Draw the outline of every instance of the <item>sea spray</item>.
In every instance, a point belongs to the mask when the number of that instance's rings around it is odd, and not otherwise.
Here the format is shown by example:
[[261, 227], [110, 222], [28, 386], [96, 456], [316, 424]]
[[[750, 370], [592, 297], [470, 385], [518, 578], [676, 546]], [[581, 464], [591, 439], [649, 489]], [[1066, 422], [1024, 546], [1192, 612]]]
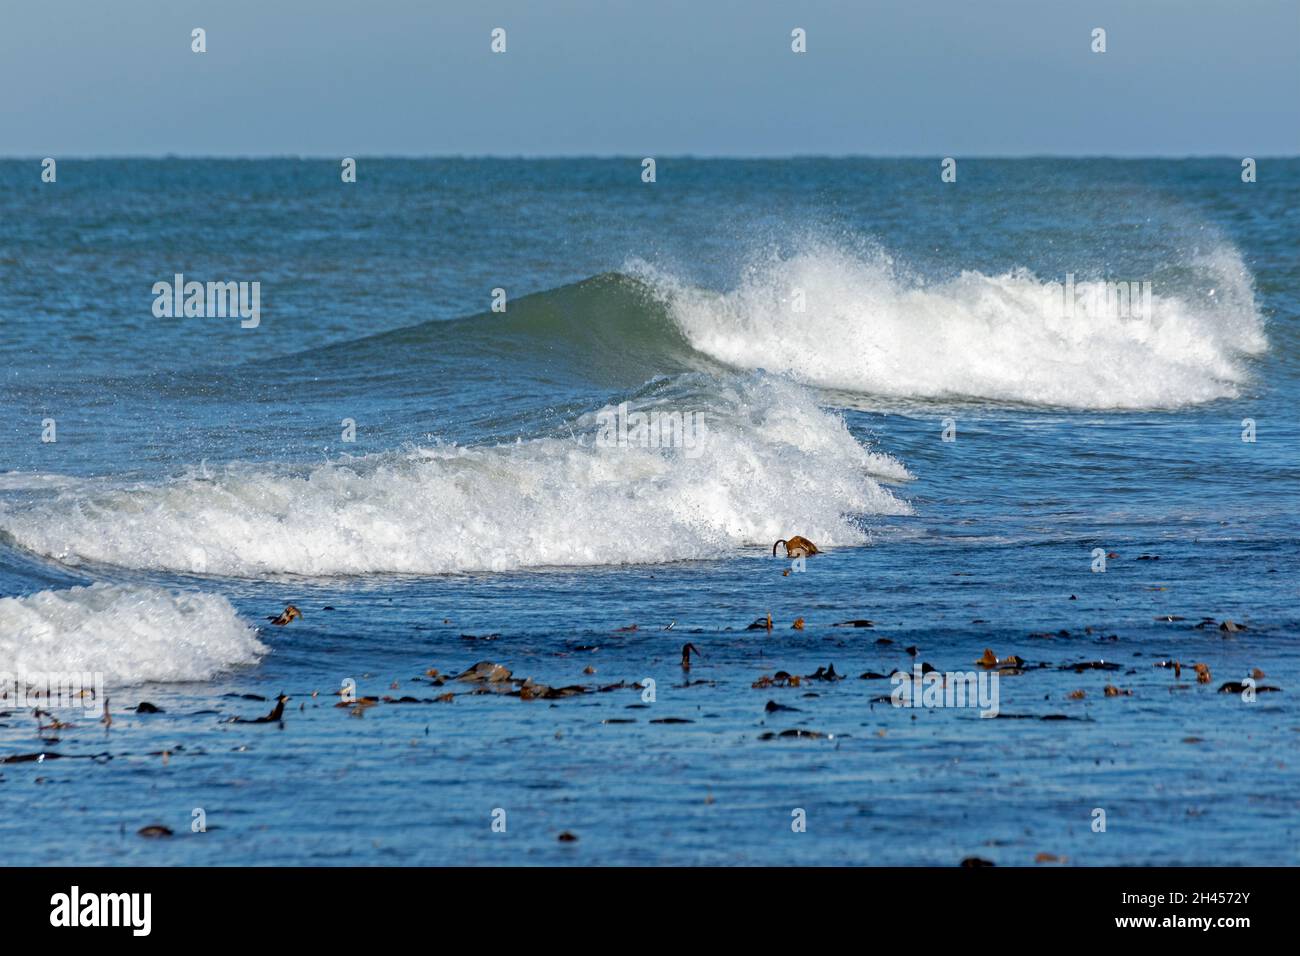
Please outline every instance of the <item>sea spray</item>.
[[[358, 457], [339, 457], [311, 468], [233, 463], [204, 480], [196, 476], [112, 488], [75, 486], [39, 501], [0, 511], [0, 527], [22, 548], [72, 564], [93, 561], [135, 568], [243, 576], [273, 574], [340, 575], [380, 572], [430, 574], [556, 566], [635, 564], [724, 557], [799, 531], [828, 546], [865, 544], [862, 516], [909, 513], [910, 507], [882, 483], [911, 477], [900, 463], [857, 442], [841, 418], [820, 408], [806, 388], [764, 376], [734, 376], [694, 397], [709, 407], [705, 439], [690, 448], [601, 443], [597, 411], [578, 417], [565, 437], [544, 437], [492, 445], [410, 447]], [[123, 521], [123, 515], [143, 512], [150, 521]]]
[[651, 285], [695, 350], [734, 367], [776, 370], [808, 384], [894, 398], [995, 400], [1037, 405], [1101, 409], [1173, 407], [1235, 396], [1250, 376], [1246, 359], [1267, 349], [1262, 320], [1255, 306], [1252, 277], [1235, 249], [1225, 244], [1195, 258], [1183, 271], [1196, 276], [1169, 288], [1154, 281], [1081, 280], [1069, 272], [1064, 281], [1043, 280], [1023, 268], [994, 275], [969, 270], [950, 280], [926, 284], [904, 278], [899, 264], [882, 252], [849, 251], [832, 244], [812, 242], [790, 256], [764, 258], [748, 268], [735, 288], [721, 293], [698, 289], [645, 262], [632, 261], [630, 271]]

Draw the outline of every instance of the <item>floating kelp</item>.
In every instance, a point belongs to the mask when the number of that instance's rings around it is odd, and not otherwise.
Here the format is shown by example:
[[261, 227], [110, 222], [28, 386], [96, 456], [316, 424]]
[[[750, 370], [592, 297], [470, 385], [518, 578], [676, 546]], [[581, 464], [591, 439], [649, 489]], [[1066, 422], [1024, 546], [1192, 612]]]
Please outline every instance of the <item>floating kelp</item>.
[[782, 670], [770, 676], [764, 674], [750, 686], [754, 689], [760, 689], [775, 686], [800, 687], [804, 678], [797, 675], [793, 675], [786, 671]]
[[998, 712], [993, 719], [1029, 720], [1052, 721], [1087, 721], [1091, 718], [1055, 713], [1051, 713], [1043, 715], [1021, 714], [1015, 714], [1003, 712]]
[[825, 667], [818, 667], [816, 671], [810, 675], [805, 675], [805, 680], [828, 681], [839, 681], [844, 679], [844, 675], [839, 674], [835, 671], [833, 663]]
[[62, 759], [65, 755], [60, 753], [51, 751], [47, 752], [42, 752], [13, 755], [4, 757], [0, 757], [0, 764], [13, 764], [29, 762], [43, 762], [47, 760]]
[[1281, 688], [1276, 686], [1268, 685], [1260, 685], [1254, 686], [1246, 684], [1242, 682], [1229, 681], [1222, 684], [1218, 689], [1218, 693], [1227, 693], [1240, 694], [1250, 690], [1256, 693], [1277, 692], [1281, 692]]
[[334, 705], [337, 708], [366, 708], [375, 706], [379, 704], [379, 698], [372, 696], [366, 696], [352, 700], [344, 700]]
[[267, 619], [270, 623], [276, 626], [285, 626], [295, 619], [301, 619], [303, 616], [300, 610], [295, 606], [290, 604], [285, 606], [284, 610], [277, 616], [268, 616]]
[[991, 648], [986, 648], [983, 654], [975, 663], [987, 669], [998, 668], [1018, 668], [1024, 666], [1024, 660], [1018, 656], [1012, 655], [1000, 660]]
[[[901, 680], [914, 680], [916, 675], [911, 671], [906, 671], [899, 669], [893, 672], [889, 675], [891, 679], [897, 678]], [[920, 665], [920, 672], [923, 677], [928, 674], [937, 672], [936, 668], [928, 662], [922, 662]]]
[[521, 683], [517, 691], [510, 692], [509, 696], [517, 696], [522, 700], [546, 699], [551, 700], [570, 697], [588, 693], [588, 688], [580, 685], [570, 685], [562, 687], [553, 687], [535, 682], [530, 678]]
[[1099, 670], [1110, 671], [1119, 670], [1121, 666], [1117, 663], [1104, 661], [1087, 661], [1060, 665], [1059, 669], [1064, 670], [1071, 670], [1077, 673], [1081, 673], [1086, 670]]
[[225, 722], [244, 724], [259, 724], [278, 723], [282, 720], [285, 703], [291, 698], [282, 693], [276, 698], [276, 705], [269, 714], [255, 718], [231, 717]]
[[38, 708], [33, 711], [33, 717], [36, 719], [38, 732], [43, 731], [69, 729], [74, 726], [72, 723], [63, 721], [48, 712]]
[[1181, 678], [1181, 665], [1180, 661], [1174, 660], [1163, 660], [1155, 662], [1152, 666], [1162, 668], [1173, 669], [1175, 673], [1175, 679]]
[[788, 539], [779, 539], [773, 544], [771, 556], [775, 557], [778, 546], [784, 545], [787, 558], [804, 558], [822, 553], [812, 541], [797, 534]]
[[480, 661], [452, 679], [458, 681], [475, 682], [498, 683], [509, 681], [512, 676], [511, 672], [503, 666], [490, 661]]

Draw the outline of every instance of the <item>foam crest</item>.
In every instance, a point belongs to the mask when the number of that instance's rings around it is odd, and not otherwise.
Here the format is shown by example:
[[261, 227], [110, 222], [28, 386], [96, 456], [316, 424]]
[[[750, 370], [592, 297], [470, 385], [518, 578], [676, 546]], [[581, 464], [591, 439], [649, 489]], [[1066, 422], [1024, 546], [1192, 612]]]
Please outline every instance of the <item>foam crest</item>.
[[69, 563], [92, 561], [129, 567], [254, 577], [268, 574], [343, 575], [383, 572], [424, 574], [560, 566], [630, 564], [720, 557], [746, 546], [802, 533], [826, 547], [864, 543], [859, 515], [906, 513], [909, 507], [876, 480], [910, 478], [902, 464], [859, 445], [840, 418], [821, 410], [803, 388], [766, 377], [749, 377], [713, 387], [706, 399], [697, 399], [707, 427], [694, 447], [655, 447], [633, 442], [601, 444], [596, 412], [575, 423], [573, 434], [491, 446], [410, 448], [356, 458], [342, 458], [299, 472], [275, 466], [232, 465], [214, 474], [106, 490], [81, 488], [0, 511], [0, 528], [22, 548]]
[[694, 348], [731, 366], [780, 372], [812, 385], [883, 396], [928, 399], [977, 399], [1089, 409], [1171, 407], [1235, 396], [1249, 375], [1244, 359], [1267, 349], [1262, 320], [1255, 308], [1252, 278], [1234, 248], [1221, 246], [1187, 266], [1151, 280], [1150, 315], [1141, 315], [1133, 304], [1125, 315], [1122, 300], [1101, 280], [1075, 282], [1073, 296], [1066, 297], [1066, 280], [1046, 282], [1023, 269], [995, 276], [967, 270], [948, 282], [926, 284], [906, 279], [895, 262], [883, 253], [860, 254], [823, 244], [809, 244], [797, 255], [760, 261], [747, 270], [735, 289], [724, 294], [701, 291], [643, 263], [634, 263], [631, 270], [655, 289]]
[[107, 685], [157, 681], [206, 680], [231, 667], [255, 662], [266, 650], [253, 629], [242, 622], [227, 599], [220, 595], [197, 593], [174, 594], [160, 588], [97, 584], [87, 587], [43, 591], [29, 596], [0, 598], [0, 671], [16, 674], [83, 672], [102, 673]]

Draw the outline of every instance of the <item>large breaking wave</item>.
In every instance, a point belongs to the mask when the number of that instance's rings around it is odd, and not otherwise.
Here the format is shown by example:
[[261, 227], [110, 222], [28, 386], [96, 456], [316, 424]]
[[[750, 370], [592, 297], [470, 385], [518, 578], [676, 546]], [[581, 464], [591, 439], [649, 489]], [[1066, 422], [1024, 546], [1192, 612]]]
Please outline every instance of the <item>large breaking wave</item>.
[[1065, 280], [1043, 280], [1023, 269], [992, 275], [967, 270], [948, 282], [913, 282], [885, 253], [850, 252], [832, 245], [812, 244], [793, 256], [765, 259], [749, 268], [735, 288], [722, 294], [698, 289], [646, 264], [633, 264], [633, 272], [648, 283], [694, 349], [727, 365], [780, 372], [812, 385], [894, 398], [981, 400], [1091, 409], [1168, 408], [1236, 396], [1250, 374], [1244, 360], [1267, 349], [1262, 320], [1255, 306], [1252, 276], [1233, 247], [1224, 245], [1151, 281], [1150, 315], [1136, 315], [1108, 305], [1104, 279], [1079, 280], [1073, 309], [1065, 307]]
[[65, 486], [53, 496], [0, 510], [0, 529], [17, 546], [67, 563], [98, 562], [126, 567], [240, 576], [495, 571], [536, 567], [643, 563], [720, 557], [744, 546], [802, 533], [827, 547], [865, 542], [860, 515], [906, 513], [909, 507], [876, 480], [909, 478], [901, 464], [858, 443], [840, 418], [818, 407], [806, 389], [764, 376], [735, 376], [722, 380], [687, 376], [694, 386], [641, 395], [636, 407], [694, 405], [702, 411], [706, 430], [694, 448], [599, 444], [596, 411], [575, 422], [572, 435], [468, 447], [411, 447], [297, 469], [276, 465], [234, 465], [169, 481], [114, 487], [95, 482]]

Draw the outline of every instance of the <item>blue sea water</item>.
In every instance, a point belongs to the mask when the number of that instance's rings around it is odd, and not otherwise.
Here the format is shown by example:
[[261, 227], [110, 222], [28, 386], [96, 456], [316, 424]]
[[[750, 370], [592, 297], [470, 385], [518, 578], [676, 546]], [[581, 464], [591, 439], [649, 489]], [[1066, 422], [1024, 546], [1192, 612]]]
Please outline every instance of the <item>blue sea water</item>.
[[[66, 707], [60, 728], [0, 699], [0, 758], [43, 753], [47, 759], [0, 763], [0, 833], [9, 863], [354, 864], [955, 864], [968, 855], [1021, 866], [1048, 852], [1073, 864], [1295, 864], [1300, 857], [1297, 683], [1300, 393], [1300, 160], [1260, 160], [1258, 182], [1242, 183], [1238, 160], [963, 160], [956, 183], [941, 183], [937, 160], [659, 160], [657, 182], [642, 183], [639, 160], [362, 160], [350, 185], [331, 161], [66, 160], [46, 185], [36, 161], [0, 161], [0, 671], [104, 673], [113, 725]], [[969, 708], [892, 707], [890, 672], [925, 662], [944, 672], [972, 672], [985, 649], [1026, 662], [1000, 676], [997, 720]], [[259, 281], [261, 317], [156, 317], [154, 283]], [[694, 448], [602, 444], [599, 413], [626, 402], [631, 410], [699, 415], [706, 427]], [[1052, 305], [1067, 280], [1085, 292], [1119, 281], [1151, 284], [1149, 315]], [[516, 684], [445, 680], [484, 660], [575, 696], [523, 700]], [[772, 542], [801, 533], [824, 549], [799, 571], [771, 554]], [[753, 687], [778, 671], [808, 676], [831, 664], [846, 680]], [[1220, 693], [1258, 668], [1277, 693]], [[280, 691], [290, 696], [282, 722], [230, 723], [267, 713]], [[335, 707], [345, 680], [378, 705]], [[304, 615], [284, 628], [266, 622], [290, 602]], [[175, 830], [169, 841], [136, 836], [151, 823]], [[679, 664], [685, 642], [701, 652], [687, 672]]]

